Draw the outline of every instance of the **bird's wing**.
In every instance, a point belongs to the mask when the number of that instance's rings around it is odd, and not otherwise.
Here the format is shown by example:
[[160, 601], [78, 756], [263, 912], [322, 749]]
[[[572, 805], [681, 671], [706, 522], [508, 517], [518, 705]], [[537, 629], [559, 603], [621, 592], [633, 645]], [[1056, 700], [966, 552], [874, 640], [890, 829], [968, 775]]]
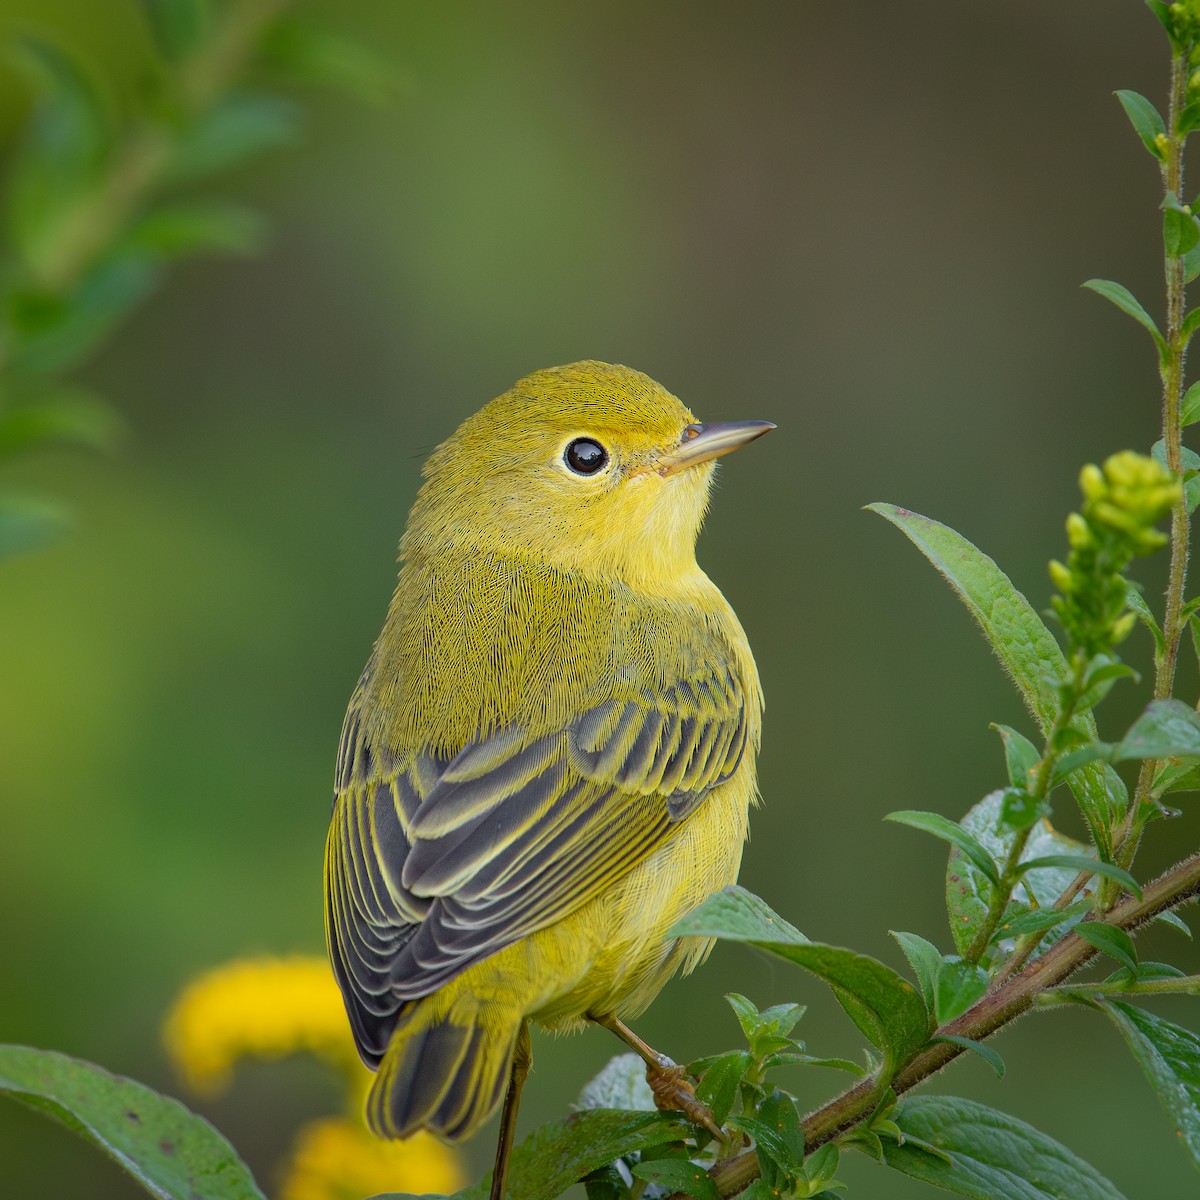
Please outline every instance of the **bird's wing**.
[[559, 731], [532, 739], [518, 728], [503, 728], [446, 759], [420, 753], [401, 766], [366, 746], [355, 700], [348, 714], [339, 757], [338, 793], [326, 853], [327, 926], [334, 965], [343, 989], [360, 1049], [369, 1062], [381, 1056], [398, 1011], [407, 1002], [428, 994], [474, 962], [568, 914], [630, 870], [693, 812], [710, 790], [732, 777], [742, 759], [748, 734], [745, 692], [735, 671], [719, 668], [650, 692], [609, 700], [590, 709]]

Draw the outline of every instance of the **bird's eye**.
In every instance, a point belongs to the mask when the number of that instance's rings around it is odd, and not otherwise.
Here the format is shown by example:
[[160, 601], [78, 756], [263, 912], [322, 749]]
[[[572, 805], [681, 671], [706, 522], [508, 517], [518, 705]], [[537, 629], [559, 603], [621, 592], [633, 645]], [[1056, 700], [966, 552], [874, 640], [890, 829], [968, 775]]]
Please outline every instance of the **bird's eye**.
[[591, 438], [581, 437], [570, 442], [564, 452], [564, 460], [571, 470], [582, 475], [593, 475], [602, 469], [607, 464], [609, 457], [607, 450], [599, 443]]

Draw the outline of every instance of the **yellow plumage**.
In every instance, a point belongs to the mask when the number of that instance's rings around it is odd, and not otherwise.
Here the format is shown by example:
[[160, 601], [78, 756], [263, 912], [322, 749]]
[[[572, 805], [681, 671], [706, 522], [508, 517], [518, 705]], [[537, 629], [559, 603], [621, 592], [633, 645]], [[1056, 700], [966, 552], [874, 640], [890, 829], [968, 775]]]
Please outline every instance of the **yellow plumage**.
[[434, 452], [401, 545], [401, 571], [384, 628], [352, 699], [344, 727], [326, 857], [326, 932], [361, 1054], [379, 1072], [368, 1104], [369, 1121], [380, 1134], [402, 1137], [424, 1127], [451, 1141], [468, 1136], [498, 1105], [528, 1021], [567, 1030], [591, 1018], [638, 1014], [676, 969], [690, 970], [709, 948], [701, 939], [665, 940], [673, 921], [737, 875], [754, 786], [762, 700], [753, 659], [736, 616], [693, 557], [716, 457], [771, 427], [763, 423], [706, 427], [658, 384], [628, 368], [590, 362], [534, 373], [482, 409]]

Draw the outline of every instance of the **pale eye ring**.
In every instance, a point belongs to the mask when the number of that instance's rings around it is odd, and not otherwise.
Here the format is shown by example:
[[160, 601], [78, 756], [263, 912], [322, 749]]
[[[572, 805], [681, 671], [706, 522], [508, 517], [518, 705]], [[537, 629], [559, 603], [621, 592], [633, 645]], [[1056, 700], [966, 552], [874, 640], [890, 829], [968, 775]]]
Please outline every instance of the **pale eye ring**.
[[565, 464], [576, 474], [587, 476], [596, 474], [606, 466], [610, 457], [604, 446], [591, 437], [580, 437], [571, 441], [564, 450], [563, 457]]

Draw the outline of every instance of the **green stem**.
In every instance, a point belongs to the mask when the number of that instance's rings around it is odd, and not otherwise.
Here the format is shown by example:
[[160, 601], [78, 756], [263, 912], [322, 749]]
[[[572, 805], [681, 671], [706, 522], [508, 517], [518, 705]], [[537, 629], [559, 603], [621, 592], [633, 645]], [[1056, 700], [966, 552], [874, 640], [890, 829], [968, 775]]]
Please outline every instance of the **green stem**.
[[1079, 998], [1118, 998], [1131, 995], [1165, 995], [1169, 994], [1200, 995], [1200, 975], [1191, 975], [1119, 982], [1090, 984], [1079, 986], [1068, 985], [1049, 989], [1037, 997], [1035, 1002], [1038, 1007], [1074, 1002]]
[[[1041, 995], [1061, 984], [1100, 953], [1077, 935], [1070, 933], [1003, 987], [988, 994], [964, 1014], [937, 1030], [937, 1035], [949, 1035], [983, 1041], [1031, 1009]], [[1102, 918], [1105, 922], [1128, 931], [1145, 924], [1159, 914], [1200, 896], [1200, 851], [1146, 886], [1142, 899], [1127, 898]], [[808, 1154], [843, 1134], [870, 1117], [878, 1095], [878, 1080], [864, 1079], [804, 1118], [802, 1125]], [[917, 1086], [966, 1051], [954, 1043], [935, 1042], [912, 1058], [890, 1082], [897, 1096]], [[729, 1197], [744, 1189], [759, 1173], [755, 1150], [746, 1150], [709, 1170], [721, 1196]], [[670, 1200], [687, 1200], [680, 1195]]]

